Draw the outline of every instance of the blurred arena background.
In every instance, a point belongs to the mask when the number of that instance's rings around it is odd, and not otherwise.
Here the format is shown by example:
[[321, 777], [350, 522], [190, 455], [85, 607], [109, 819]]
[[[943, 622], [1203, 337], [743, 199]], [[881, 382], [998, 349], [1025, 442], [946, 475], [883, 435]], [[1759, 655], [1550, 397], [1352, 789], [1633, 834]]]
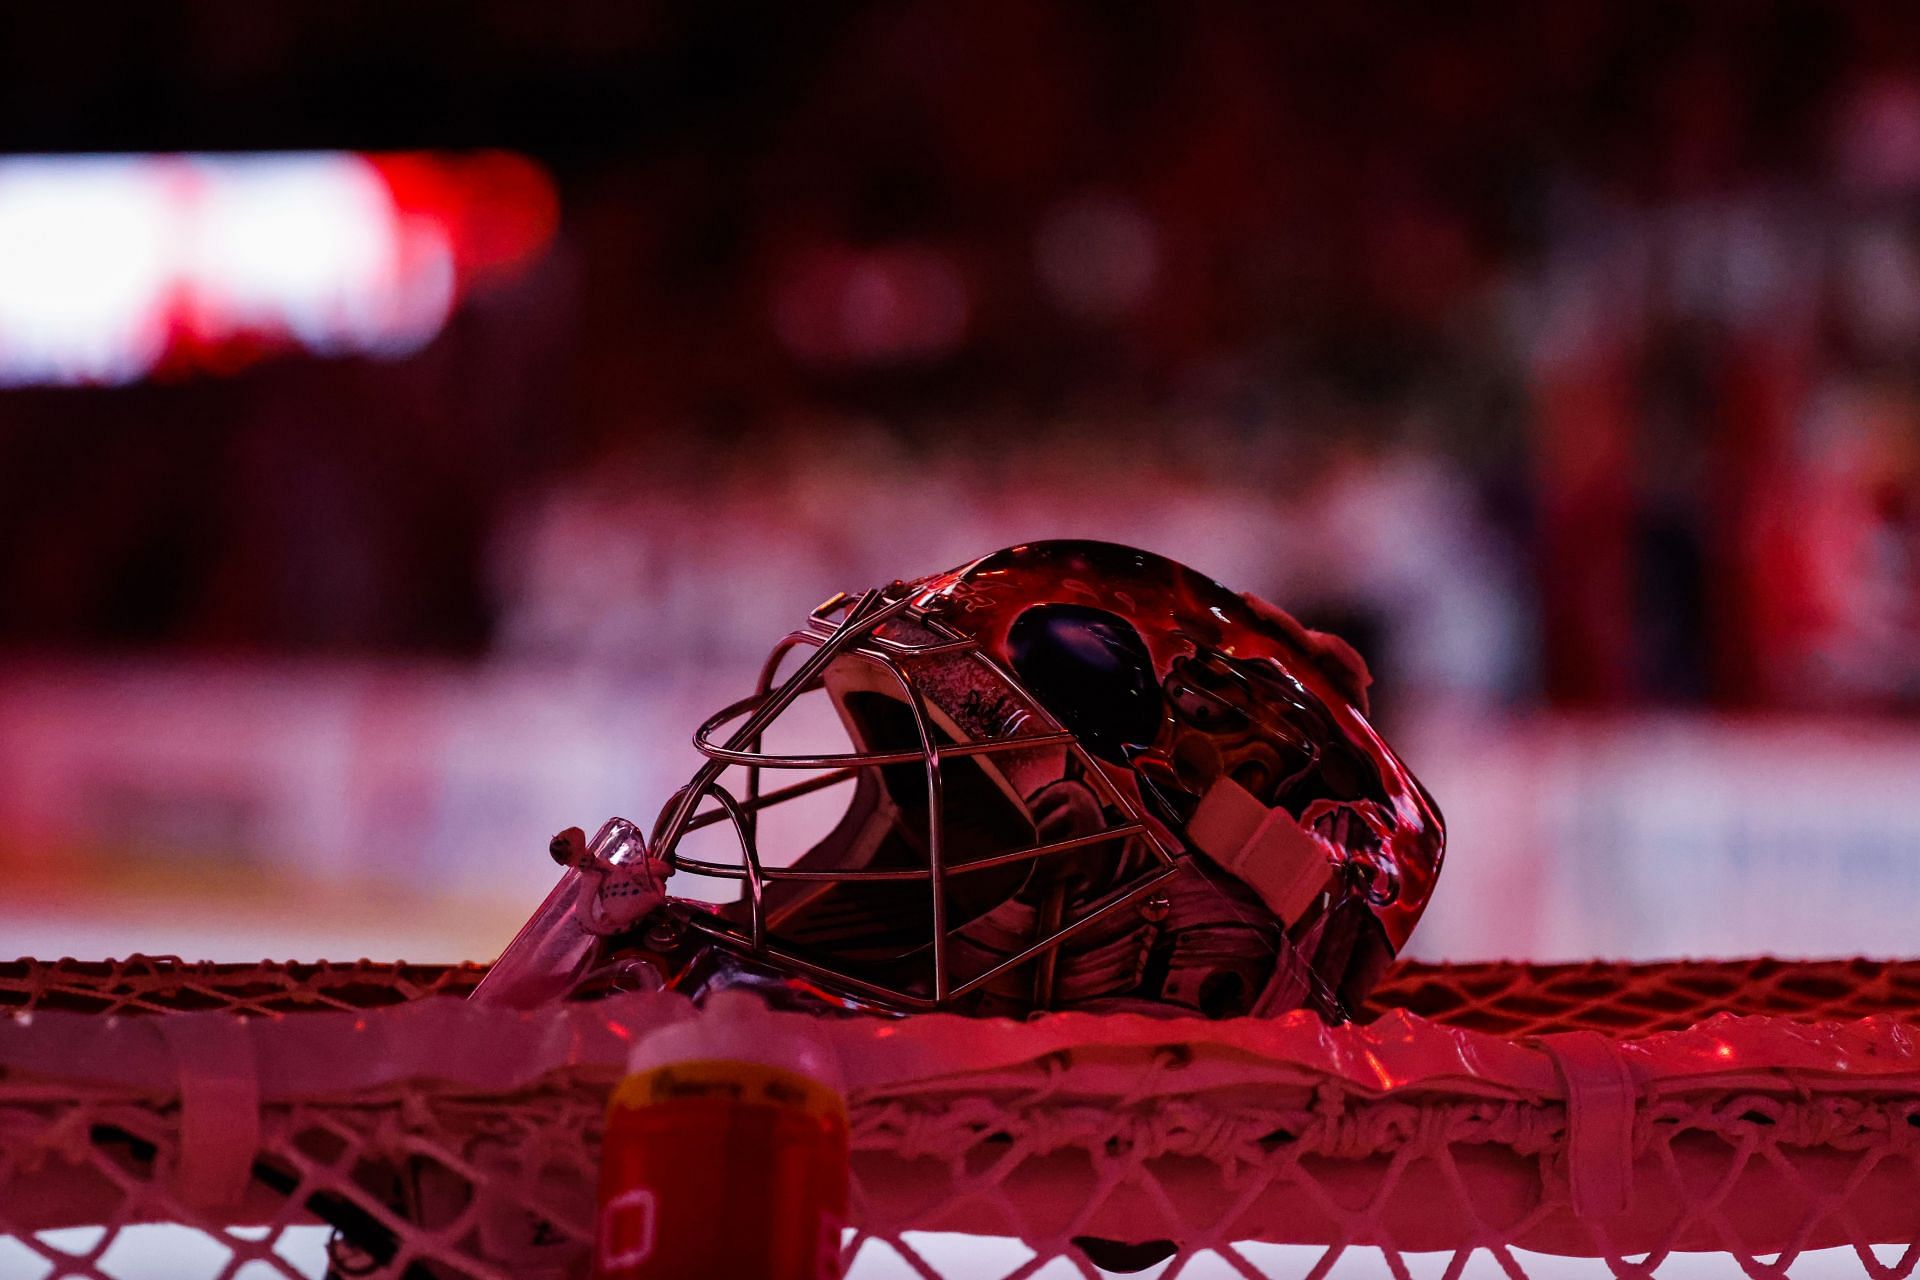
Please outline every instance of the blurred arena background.
[[1414, 949], [1427, 958], [1913, 953], [1920, 843], [1920, 18], [1892, 3], [1563, 4], [1454, 11], [1399, 4], [666, 6], [484, 0], [477, 4], [152, 7], [96, 18], [45, 5], [0, 14], [0, 813], [0, 953], [489, 959], [552, 882], [547, 835], [619, 812], [644, 821], [692, 768], [692, 725], [747, 689], [768, 646], [821, 598], [1046, 536], [1102, 537], [1161, 550], [1347, 636], [1374, 664], [1378, 716], [1451, 818], [1449, 869]]

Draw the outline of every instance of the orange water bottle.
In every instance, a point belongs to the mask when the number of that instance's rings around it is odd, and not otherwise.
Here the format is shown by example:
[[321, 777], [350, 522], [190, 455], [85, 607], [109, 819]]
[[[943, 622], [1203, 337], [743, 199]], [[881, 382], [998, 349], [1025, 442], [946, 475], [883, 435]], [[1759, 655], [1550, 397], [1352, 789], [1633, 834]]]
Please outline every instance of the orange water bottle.
[[630, 1054], [628, 1075], [610, 1100], [603, 1147], [595, 1276], [606, 1280], [838, 1280], [847, 1201], [848, 1117], [832, 1048], [816, 1027], [794, 1015], [773, 1015], [750, 993], [722, 993], [712, 998], [698, 1016], [645, 1034]]

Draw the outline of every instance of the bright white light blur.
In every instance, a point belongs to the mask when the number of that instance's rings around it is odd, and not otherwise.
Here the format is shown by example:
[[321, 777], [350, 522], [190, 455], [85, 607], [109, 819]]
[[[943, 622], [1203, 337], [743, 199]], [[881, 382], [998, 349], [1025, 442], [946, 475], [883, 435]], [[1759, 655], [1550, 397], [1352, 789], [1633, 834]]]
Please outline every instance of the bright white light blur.
[[190, 159], [199, 199], [184, 256], [195, 321], [217, 338], [224, 327], [249, 332], [285, 332], [309, 351], [330, 355], [414, 347], [440, 330], [452, 303], [452, 262], [446, 236], [426, 218], [402, 218], [377, 170], [357, 155], [326, 154]]
[[154, 164], [110, 158], [17, 158], [0, 160], [0, 384], [91, 382], [113, 384], [136, 380], [159, 360], [166, 342], [166, 298], [178, 269], [173, 259], [180, 241], [181, 210], [165, 171]]
[[380, 172], [368, 159], [347, 152], [278, 155], [0, 158], [0, 385], [122, 383], [138, 379], [157, 367], [178, 330], [204, 348], [249, 338], [296, 346], [321, 355], [404, 355], [438, 333], [454, 304], [454, 265], [447, 232], [432, 219], [398, 209]]

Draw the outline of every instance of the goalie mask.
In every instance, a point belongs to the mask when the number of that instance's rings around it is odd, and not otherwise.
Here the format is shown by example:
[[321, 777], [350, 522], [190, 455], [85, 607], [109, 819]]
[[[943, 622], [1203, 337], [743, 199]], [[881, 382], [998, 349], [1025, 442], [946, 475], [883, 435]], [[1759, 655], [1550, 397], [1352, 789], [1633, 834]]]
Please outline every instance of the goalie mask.
[[[568, 874], [475, 995], [514, 1005], [612, 987], [666, 985], [697, 995], [724, 985], [754, 985], [792, 999], [854, 1007], [1011, 1015], [1064, 1008], [1231, 1016], [1312, 1007], [1330, 1019], [1346, 1018], [1410, 934], [1440, 869], [1444, 828], [1430, 798], [1366, 721], [1365, 669], [1347, 646], [1169, 560], [1107, 543], [1057, 542], [1014, 546], [942, 575], [830, 600], [774, 649], [755, 693], [715, 714], [694, 735], [706, 763], [667, 803], [649, 833], [616, 819], [589, 845], [574, 831], [554, 843]], [[808, 847], [775, 847], [780, 807], [846, 794], [837, 822]], [[830, 707], [839, 747], [795, 752], [770, 745], [807, 702]]]

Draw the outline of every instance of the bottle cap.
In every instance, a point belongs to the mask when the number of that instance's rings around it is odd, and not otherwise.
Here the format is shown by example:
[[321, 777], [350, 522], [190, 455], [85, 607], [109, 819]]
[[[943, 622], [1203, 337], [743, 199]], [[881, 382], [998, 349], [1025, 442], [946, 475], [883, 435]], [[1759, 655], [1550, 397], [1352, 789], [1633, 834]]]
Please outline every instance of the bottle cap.
[[681, 1063], [700, 1061], [729, 1061], [775, 1067], [811, 1078], [837, 1091], [842, 1089], [842, 1076], [834, 1046], [817, 1023], [800, 1014], [774, 1014], [751, 992], [733, 991], [716, 993], [694, 1015], [643, 1034], [629, 1053], [628, 1068], [630, 1075]]

